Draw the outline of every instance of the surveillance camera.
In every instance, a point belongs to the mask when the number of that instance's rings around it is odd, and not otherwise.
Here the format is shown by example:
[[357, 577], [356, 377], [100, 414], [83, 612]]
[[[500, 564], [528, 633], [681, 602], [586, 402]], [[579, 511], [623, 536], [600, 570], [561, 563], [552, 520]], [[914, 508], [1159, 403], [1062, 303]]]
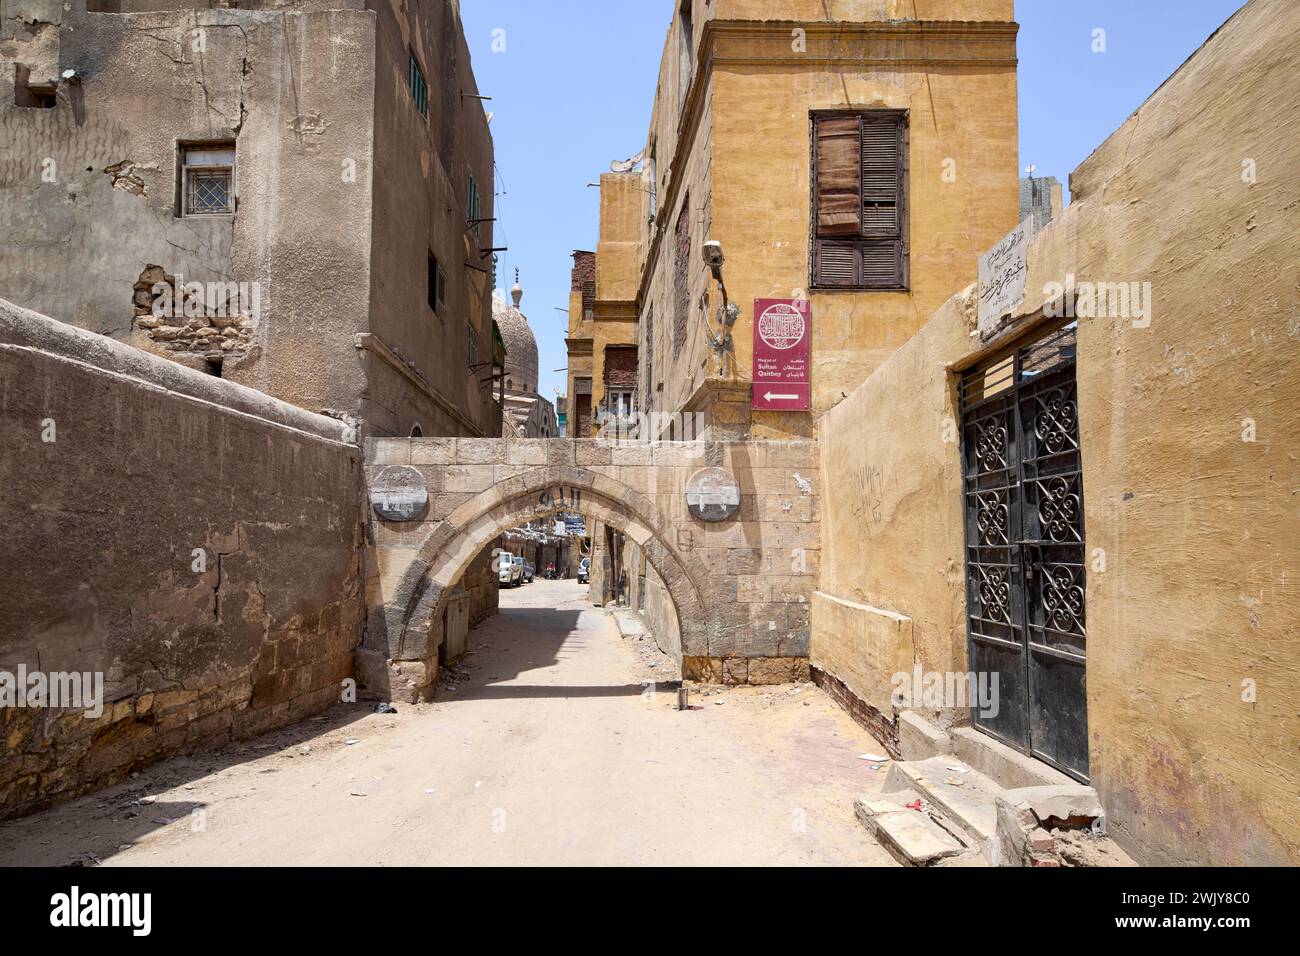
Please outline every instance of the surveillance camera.
[[716, 270], [724, 264], [724, 255], [721, 243], [715, 240], [710, 240], [703, 243], [701, 252], [704, 262], [711, 268]]

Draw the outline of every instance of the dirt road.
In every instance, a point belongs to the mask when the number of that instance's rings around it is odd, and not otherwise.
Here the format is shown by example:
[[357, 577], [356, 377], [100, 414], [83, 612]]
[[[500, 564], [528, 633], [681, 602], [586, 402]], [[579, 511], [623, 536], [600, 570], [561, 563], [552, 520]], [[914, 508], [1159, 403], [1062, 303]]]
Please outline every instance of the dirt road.
[[589, 606], [585, 585], [540, 581], [502, 594], [502, 612], [474, 632], [460, 677], [440, 687], [434, 702], [379, 716], [368, 703], [340, 704], [327, 714], [229, 749], [156, 764], [120, 786], [0, 827], [0, 864], [205, 865], [243, 864], [360, 865], [455, 864], [895, 864], [853, 819], [852, 797], [879, 788], [884, 776], [858, 757], [881, 747], [813, 685], [730, 689], [692, 696], [693, 710], [674, 710], [675, 692], [645, 693], [641, 681], [671, 678], [672, 663], [645, 642], [622, 638], [605, 612]]

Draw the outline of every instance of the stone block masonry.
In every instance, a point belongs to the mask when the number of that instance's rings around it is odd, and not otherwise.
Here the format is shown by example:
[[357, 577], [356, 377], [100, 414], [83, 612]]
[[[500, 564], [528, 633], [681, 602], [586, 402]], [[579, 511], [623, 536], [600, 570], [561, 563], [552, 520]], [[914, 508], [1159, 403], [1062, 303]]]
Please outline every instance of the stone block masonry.
[[[429, 504], [415, 521], [388, 522], [367, 510], [366, 588], [367, 621], [356, 667], [370, 692], [411, 701], [428, 695], [436, 672], [436, 632], [442, 609], [474, 556], [504, 530], [561, 510], [582, 512], [593, 526], [608, 525], [626, 535], [626, 550], [648, 565], [645, 608], [659, 647], [679, 661], [686, 679], [730, 683], [766, 684], [808, 679], [809, 607], [818, 571], [821, 542], [816, 442], [804, 440], [658, 442], [623, 446], [596, 439], [368, 439], [365, 460], [368, 483], [389, 467], [413, 466], [426, 478]], [[687, 480], [704, 467], [721, 468], [734, 476], [741, 498], [734, 513], [720, 522], [707, 522], [692, 516], [686, 502]]]
[[151, 761], [263, 733], [325, 709], [339, 699], [360, 628], [360, 455], [347, 425], [0, 301], [0, 513], [7, 531], [0, 539], [0, 671], [91, 672], [104, 674], [103, 712], [93, 720], [80, 709], [0, 707], [0, 817], [11, 817], [117, 781]]

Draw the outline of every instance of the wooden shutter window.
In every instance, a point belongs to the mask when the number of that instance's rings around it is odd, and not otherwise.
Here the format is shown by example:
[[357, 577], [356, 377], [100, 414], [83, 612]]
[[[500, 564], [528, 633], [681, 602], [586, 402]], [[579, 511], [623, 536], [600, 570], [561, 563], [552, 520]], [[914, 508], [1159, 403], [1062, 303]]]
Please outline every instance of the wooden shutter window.
[[896, 117], [891, 116], [878, 119], [865, 117], [862, 126], [862, 145], [861, 154], [863, 209], [863, 236], [870, 238], [898, 238], [900, 233], [899, 202], [901, 191], [901, 125]]
[[859, 168], [861, 145], [860, 120], [855, 116], [819, 118], [817, 122], [817, 140], [818, 158], [817, 193], [818, 234], [822, 236], [858, 236], [861, 228], [862, 195]]
[[684, 346], [687, 335], [687, 325], [690, 312], [689, 277], [691, 244], [690, 239], [690, 221], [689, 217], [690, 197], [688, 192], [684, 197], [675, 226], [674, 272], [673, 283], [674, 309], [672, 343], [674, 352], [679, 354]]
[[819, 288], [904, 289], [907, 280], [906, 199], [906, 119], [903, 113], [890, 110], [869, 110], [851, 114], [813, 115], [815, 177], [812, 285]]
[[817, 285], [850, 288], [859, 284], [858, 277], [859, 271], [858, 267], [859, 255], [856, 241], [839, 241], [817, 240], [815, 255], [816, 261]]

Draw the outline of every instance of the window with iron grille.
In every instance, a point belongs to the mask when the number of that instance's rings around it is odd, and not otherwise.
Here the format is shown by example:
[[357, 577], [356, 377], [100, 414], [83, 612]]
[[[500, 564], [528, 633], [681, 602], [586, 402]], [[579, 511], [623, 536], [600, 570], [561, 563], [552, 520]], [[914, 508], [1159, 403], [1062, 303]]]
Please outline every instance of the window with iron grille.
[[471, 368], [478, 363], [478, 340], [477, 333], [472, 325], [467, 325], [468, 351], [468, 356], [469, 364]]
[[906, 289], [908, 284], [907, 113], [901, 110], [867, 110], [863, 111], [819, 111], [812, 114], [812, 185], [811, 195], [812, 286], [821, 289]]
[[674, 307], [672, 340], [674, 353], [679, 355], [685, 343], [690, 306], [689, 287], [690, 236], [689, 227], [689, 193], [684, 196], [675, 227], [673, 300]]
[[635, 421], [637, 417], [636, 388], [615, 388], [607, 391], [603, 402], [606, 419], [612, 419], [615, 423], [624, 424]]
[[181, 195], [183, 216], [233, 215], [235, 209], [235, 148], [232, 142], [181, 147]]
[[645, 329], [643, 353], [645, 357], [644, 364], [644, 377], [641, 387], [641, 392], [646, 396], [645, 405], [646, 410], [651, 410], [653, 391], [654, 326], [653, 305], [647, 311], [644, 324]]
[[408, 87], [415, 105], [421, 115], [427, 117], [427, 109], [428, 91], [424, 73], [419, 64], [413, 51], [408, 50]]
[[471, 172], [468, 177], [468, 190], [467, 203], [469, 228], [476, 241], [480, 239], [480, 222], [478, 221], [481, 217], [481, 199], [478, 186]]
[[434, 255], [431, 252], [428, 256], [427, 292], [428, 306], [437, 314], [445, 303], [446, 293], [446, 276]]

